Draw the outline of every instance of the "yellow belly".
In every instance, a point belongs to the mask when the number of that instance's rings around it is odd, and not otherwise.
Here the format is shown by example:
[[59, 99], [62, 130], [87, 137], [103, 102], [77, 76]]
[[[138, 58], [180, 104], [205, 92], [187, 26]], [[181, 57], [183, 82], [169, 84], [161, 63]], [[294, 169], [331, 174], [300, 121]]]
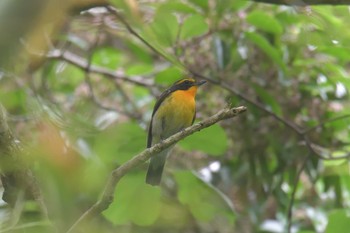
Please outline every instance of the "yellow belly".
[[189, 95], [180, 91], [176, 91], [163, 101], [153, 118], [152, 134], [154, 139], [153, 143], [166, 138], [191, 125], [195, 114], [195, 100], [193, 95]]

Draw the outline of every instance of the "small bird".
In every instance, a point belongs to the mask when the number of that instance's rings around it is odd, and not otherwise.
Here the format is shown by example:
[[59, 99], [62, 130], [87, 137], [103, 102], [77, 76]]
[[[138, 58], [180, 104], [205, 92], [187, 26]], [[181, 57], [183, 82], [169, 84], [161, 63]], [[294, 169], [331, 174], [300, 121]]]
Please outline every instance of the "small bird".
[[[192, 125], [195, 119], [196, 114], [195, 99], [197, 88], [207, 81], [197, 81], [191, 78], [186, 78], [177, 81], [169, 88], [163, 92], [157, 101], [153, 110], [152, 117], [148, 133], [147, 147], [149, 148], [153, 145]], [[146, 177], [146, 183], [153, 185], [159, 185], [161, 180], [163, 170], [167, 156], [171, 148], [167, 148], [158, 154], [154, 155], [151, 159]]]

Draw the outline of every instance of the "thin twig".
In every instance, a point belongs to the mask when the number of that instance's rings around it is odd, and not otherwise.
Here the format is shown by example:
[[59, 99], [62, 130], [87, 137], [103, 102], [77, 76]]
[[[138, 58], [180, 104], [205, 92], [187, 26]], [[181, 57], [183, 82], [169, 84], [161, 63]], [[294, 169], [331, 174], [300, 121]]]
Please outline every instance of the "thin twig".
[[106, 6], [106, 9], [116, 17], [126, 28], [128, 32], [137, 38], [144, 44], [149, 48], [156, 54], [162, 57], [166, 60], [172, 60], [160, 51], [146, 40], [132, 28], [128, 22], [118, 13], [116, 9], [111, 6]]
[[344, 115], [332, 118], [325, 121], [321, 122], [318, 124], [303, 131], [304, 135], [305, 134], [317, 129], [318, 128], [322, 127], [327, 124], [335, 121], [341, 120], [346, 118], [350, 118], [350, 114], [345, 114], [347, 115]]
[[287, 233], [291, 233], [292, 223], [292, 215], [294, 202], [297, 189], [301, 174], [304, 169], [307, 162], [309, 158], [309, 156], [306, 156], [303, 161], [298, 171], [294, 181], [293, 188], [287, 211]]
[[[100, 102], [95, 94], [90, 75], [91, 73], [92, 60], [93, 56], [93, 51], [97, 46], [99, 42], [99, 38], [101, 31], [101, 27], [100, 25], [95, 35], [95, 37], [93, 45], [89, 48], [87, 61], [87, 65], [85, 69], [85, 81], [88, 87], [90, 95], [90, 97], [94, 104], [98, 106], [100, 108], [107, 111], [111, 111], [115, 112], [117, 110], [116, 109], [109, 107], [106, 106]], [[118, 110], [119, 113], [120, 111], [123, 115], [123, 112]]]
[[350, 157], [350, 152], [342, 156], [337, 156], [335, 157], [331, 154], [326, 156], [320, 153], [316, 150], [313, 142], [308, 138], [307, 133], [325, 124], [346, 118], [350, 116], [350, 115], [346, 115], [331, 119], [328, 121], [322, 122], [315, 126], [306, 130], [301, 129], [299, 126], [276, 114], [271, 110], [265, 107], [264, 104], [255, 101], [250, 98], [237, 90], [226, 82], [219, 80], [215, 80], [213, 79], [198, 73], [192, 70], [189, 70], [190, 73], [195, 76], [206, 80], [212, 83], [220, 86], [229, 92], [239, 97], [249, 103], [255, 106], [266, 113], [273, 117], [277, 120], [281, 122], [286, 126], [291, 129], [303, 140], [310, 151], [316, 156], [320, 159], [325, 160], [338, 160], [348, 158]]
[[54, 50], [45, 56], [50, 59], [52, 59], [63, 60], [85, 71], [87, 71], [88, 67], [91, 73], [95, 73], [103, 75], [108, 78], [112, 80], [121, 80], [123, 81], [132, 83], [140, 86], [147, 87], [152, 87], [153, 84], [154, 83], [148, 80], [144, 80], [143, 77], [139, 76], [128, 76], [122, 72], [120, 71], [115, 71], [98, 66], [92, 65], [91, 64], [90, 69], [88, 66], [88, 61], [85, 59], [75, 54], [68, 51], [61, 52], [63, 51], [60, 50]]
[[246, 111], [246, 107], [242, 106], [235, 108], [225, 108], [220, 111], [216, 114], [210, 117], [205, 120], [187, 128], [179, 132], [159, 143], [143, 151], [119, 167], [113, 170], [110, 175], [107, 184], [106, 184], [101, 198], [82, 215], [70, 228], [67, 233], [75, 232], [82, 222], [95, 216], [103, 211], [108, 208], [113, 201], [114, 197], [114, 191], [117, 185], [121, 178], [131, 170], [148, 160], [152, 156], [162, 151], [181, 140], [190, 135], [201, 130], [210, 126], [222, 120], [232, 118]]
[[[350, 153], [344, 156], [338, 157], [334, 157], [330, 154], [329, 156], [325, 156], [319, 153], [313, 148], [313, 143], [308, 138], [306, 134], [310, 130], [304, 130], [299, 126], [293, 122], [290, 121], [278, 115], [264, 106], [264, 104], [259, 102], [255, 101], [241, 92], [234, 88], [229, 84], [221, 80], [216, 80], [205, 76], [195, 71], [190, 69], [180, 62], [178, 60], [177, 64], [178, 64], [185, 69], [194, 76], [204, 79], [214, 84], [218, 85], [224, 89], [237, 96], [249, 103], [255, 106], [266, 113], [273, 117], [277, 120], [281, 122], [286, 126], [294, 131], [298, 136], [304, 140], [307, 146], [312, 153], [320, 159], [325, 160], [334, 160], [346, 158], [350, 157]], [[147, 41], [130, 26], [130, 24], [112, 7], [108, 6], [107, 9], [117, 17], [120, 22], [126, 27], [128, 31], [142, 42], [154, 52], [166, 59], [166, 60], [171, 61], [171, 60], [157, 49], [151, 44]], [[346, 117], [339, 117], [337, 120], [345, 118]], [[321, 123], [316, 127], [319, 127], [323, 124]]]
[[[17, 223], [20, 217], [20, 215], [23, 209], [23, 202], [26, 195], [36, 201], [44, 218], [48, 220], [48, 212], [41, 189], [32, 171], [25, 162], [25, 158], [21, 155], [22, 149], [20, 145], [16, 141], [16, 139], [8, 125], [7, 120], [7, 114], [5, 109], [0, 103], [0, 164], [1, 174], [0, 178], [4, 188], [3, 200], [11, 205], [15, 205], [13, 223]], [[11, 164], [12, 166], [10, 170], [6, 165]]]

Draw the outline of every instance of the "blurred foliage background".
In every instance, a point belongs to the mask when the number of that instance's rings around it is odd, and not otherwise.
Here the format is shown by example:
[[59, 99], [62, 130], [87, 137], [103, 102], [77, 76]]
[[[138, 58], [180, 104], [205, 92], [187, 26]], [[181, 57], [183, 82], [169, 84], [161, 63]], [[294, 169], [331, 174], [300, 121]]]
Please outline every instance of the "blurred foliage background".
[[83, 232], [182, 232], [186, 233], [273, 232], [344, 232], [349, 229], [350, 179], [348, 155], [350, 139], [349, 122], [350, 55], [349, 6], [292, 6], [264, 4], [240, 0], [112, 0], [108, 9], [106, 1], [1, 1], [0, 8], [0, 101], [7, 112], [7, 122], [14, 136], [12, 142], [1, 140], [1, 157], [5, 156], [4, 148], [11, 143], [17, 144], [15, 165], [1, 161], [2, 172], [16, 172], [20, 164], [31, 170], [36, 178], [44, 199], [50, 221], [41, 215], [40, 205], [28, 198], [17, 194], [15, 204], [0, 203], [0, 232], [65, 232], [100, 196], [111, 170], [126, 162], [146, 147], [146, 131], [156, 98], [167, 87], [177, 80], [188, 75], [209, 81], [199, 92], [197, 98], [197, 120], [205, 119], [229, 104], [247, 106], [249, 111], [233, 120], [227, 120], [193, 135], [178, 143], [168, 160], [161, 188], [145, 185], [144, 180], [147, 164], [137, 167], [120, 181], [115, 192], [115, 199], [106, 211], [81, 226]]

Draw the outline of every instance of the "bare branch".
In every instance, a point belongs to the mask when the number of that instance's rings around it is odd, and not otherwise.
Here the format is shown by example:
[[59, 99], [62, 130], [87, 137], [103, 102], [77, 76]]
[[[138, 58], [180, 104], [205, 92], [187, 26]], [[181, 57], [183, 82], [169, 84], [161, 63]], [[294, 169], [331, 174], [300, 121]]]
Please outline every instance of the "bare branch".
[[[95, 37], [93, 45], [89, 48], [88, 52], [88, 56], [87, 63], [85, 71], [85, 83], [87, 84], [89, 91], [89, 93], [90, 97], [94, 104], [98, 106], [98, 107], [107, 111], [115, 111], [117, 110], [107, 106], [106, 106], [98, 100], [97, 96], [95, 94], [91, 78], [90, 76], [92, 63], [93, 54], [93, 50], [97, 47], [99, 40], [99, 36], [101, 32], [101, 26], [99, 26], [97, 32], [95, 33]], [[124, 112], [120, 111], [118, 112], [122, 112], [122, 113]]]
[[304, 130], [299, 126], [276, 114], [271, 110], [265, 107], [264, 104], [255, 101], [250, 98], [237, 90], [226, 82], [210, 78], [191, 70], [188, 71], [195, 76], [206, 80], [212, 83], [220, 86], [231, 93], [239, 97], [249, 103], [255, 106], [266, 113], [273, 117], [277, 120], [281, 122], [287, 127], [291, 129], [302, 139], [309, 150], [316, 156], [320, 159], [325, 160], [339, 160], [347, 158], [350, 158], [350, 152], [342, 156], [338, 156], [334, 157], [331, 153], [327, 155], [322, 154], [319, 150], [316, 149], [316, 144], [311, 141], [307, 135], [311, 131], [325, 124], [346, 118], [350, 116], [350, 115], [346, 115], [331, 119], [320, 123], [315, 126], [308, 129]]
[[318, 124], [303, 131], [304, 135], [305, 134], [317, 129], [318, 128], [322, 127], [327, 124], [335, 121], [341, 120], [346, 118], [350, 118], [350, 114], [347, 114], [340, 116], [329, 119]]
[[305, 157], [298, 171], [294, 181], [293, 188], [287, 211], [287, 232], [290, 233], [291, 233], [292, 223], [293, 205], [294, 205], [295, 197], [298, 186], [299, 181], [302, 173], [308, 160], [310, 155], [309, 155]]
[[114, 191], [117, 185], [121, 178], [131, 170], [138, 166], [146, 161], [154, 155], [162, 151], [181, 140], [188, 136], [205, 128], [209, 127], [214, 124], [222, 120], [232, 118], [246, 111], [246, 107], [240, 106], [241, 107], [232, 108], [228, 107], [223, 109], [216, 114], [210, 117], [205, 120], [187, 128], [179, 132], [159, 143], [145, 150], [134, 157], [119, 167], [113, 170], [110, 175], [101, 198], [78, 219], [72, 226], [67, 233], [75, 232], [82, 222], [95, 216], [103, 211], [108, 208], [113, 201], [114, 195]]
[[126, 28], [128, 32], [137, 38], [144, 44], [149, 48], [156, 54], [162, 57], [167, 60], [169, 60], [169, 59], [165, 54], [160, 51], [146, 40], [132, 28], [130, 24], [118, 13], [116, 9], [111, 6], [107, 6], [106, 9], [116, 17]]
[[[339, 157], [334, 157], [331, 155], [325, 156], [320, 153], [313, 147], [314, 143], [307, 137], [307, 132], [308, 132], [314, 129], [304, 130], [298, 125], [288, 120], [283, 117], [278, 115], [271, 110], [265, 107], [264, 104], [256, 101], [247, 96], [236, 89], [229, 84], [221, 80], [215, 80], [199, 73], [185, 66], [185, 65], [178, 61], [177, 64], [181, 65], [185, 69], [194, 76], [204, 79], [212, 83], [218, 85], [224, 89], [237, 96], [249, 103], [255, 106], [284, 124], [287, 127], [291, 129], [303, 140], [310, 151], [320, 159], [327, 160], [333, 160], [342, 159], [350, 157], [350, 153], [346, 155]], [[127, 21], [113, 8], [108, 6], [107, 9], [116, 16], [121, 23], [126, 27], [128, 31], [142, 42], [154, 52], [161, 56], [167, 60], [171, 61], [170, 59], [158, 50], [135, 31]], [[331, 121], [342, 119], [346, 117], [340, 117]], [[321, 122], [318, 126], [314, 127], [319, 127], [323, 124]]]
[[132, 83], [141, 86], [148, 87], [152, 87], [153, 83], [147, 80], [146, 81], [140, 76], [128, 76], [123, 73], [124, 72], [119, 71], [115, 71], [101, 67], [92, 65], [89, 67], [88, 61], [85, 59], [76, 55], [75, 54], [68, 51], [63, 52], [59, 50], [54, 50], [49, 53], [46, 57], [52, 59], [63, 60], [85, 71], [88, 71], [92, 73], [96, 73], [101, 74], [114, 81], [115, 80], [120, 80]]
[[[40, 208], [44, 218], [48, 219], [48, 214], [42, 193], [35, 176], [21, 156], [21, 149], [12, 133], [12, 132], [7, 123], [7, 114], [4, 107], [0, 104], [0, 179], [4, 188], [2, 199], [14, 208], [18, 207], [19, 212], [23, 211], [21, 207], [24, 195], [27, 197], [35, 200]], [[12, 223], [15, 224], [18, 219]], [[9, 165], [11, 165], [11, 169], [9, 169]], [[16, 216], [16, 218], [20, 215]]]

